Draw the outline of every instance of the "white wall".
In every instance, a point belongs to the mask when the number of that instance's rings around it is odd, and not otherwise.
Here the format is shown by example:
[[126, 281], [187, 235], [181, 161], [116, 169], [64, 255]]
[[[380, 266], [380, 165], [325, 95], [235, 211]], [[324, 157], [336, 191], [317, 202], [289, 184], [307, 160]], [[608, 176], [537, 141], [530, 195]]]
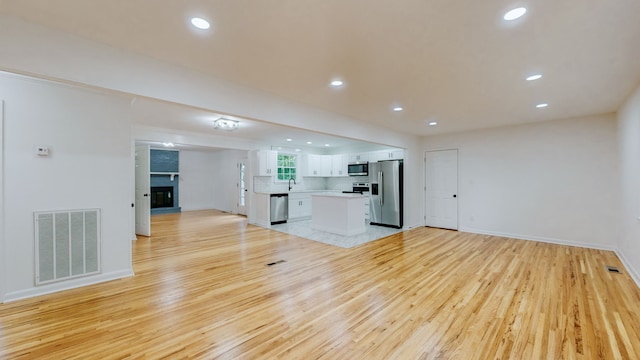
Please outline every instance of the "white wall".
[[[0, 300], [11, 300], [106, 280], [132, 275], [131, 258], [130, 219], [132, 198], [131, 187], [132, 180], [129, 123], [129, 99], [33, 79], [0, 73], [0, 99], [5, 99], [4, 134], [4, 199], [5, 219], [2, 237], [5, 251], [0, 274], [5, 283], [4, 294], [0, 294]], [[34, 287], [34, 234], [33, 211], [79, 209], [99, 207], [102, 211], [101, 252], [102, 274], [50, 285]], [[36, 146], [50, 147], [50, 157], [39, 158], [33, 153]]]
[[[248, 157], [248, 152], [239, 150], [224, 150], [226, 151], [215, 152], [213, 161], [216, 165], [216, 173], [212, 181], [212, 185], [214, 189], [214, 208], [218, 210], [236, 213], [237, 211], [238, 189], [236, 185], [239, 179], [239, 170], [236, 165], [239, 160]], [[249, 171], [250, 166], [247, 162], [246, 174], [247, 178], [251, 175]], [[251, 182], [247, 182], [248, 187]]]
[[619, 250], [618, 254], [624, 261], [626, 266], [636, 282], [640, 287], [640, 156], [640, 85], [630, 96], [618, 112], [618, 121], [620, 153], [621, 181], [621, 201], [622, 205], [621, 224], [622, 233], [618, 244]]
[[180, 205], [183, 211], [214, 209], [235, 213], [237, 209], [237, 184], [239, 171], [236, 165], [239, 160], [247, 157], [247, 151], [237, 150], [201, 151], [181, 150], [180, 155]]
[[214, 209], [214, 195], [213, 179], [216, 175], [216, 165], [214, 161], [213, 152], [197, 151], [189, 151], [181, 150], [179, 162], [180, 169], [179, 194], [180, 207], [185, 211], [210, 209]]
[[459, 148], [459, 226], [462, 231], [481, 233], [610, 249], [615, 249], [617, 236], [619, 232], [619, 173], [617, 151], [617, 135], [615, 115], [611, 114], [508, 127], [456, 134], [429, 137], [424, 140], [424, 150], [448, 149]]

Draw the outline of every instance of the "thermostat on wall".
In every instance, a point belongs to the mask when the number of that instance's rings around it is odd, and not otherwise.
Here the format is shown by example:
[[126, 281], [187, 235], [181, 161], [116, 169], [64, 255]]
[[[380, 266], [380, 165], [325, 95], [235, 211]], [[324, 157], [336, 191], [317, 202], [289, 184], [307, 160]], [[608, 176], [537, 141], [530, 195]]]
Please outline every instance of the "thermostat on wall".
[[36, 149], [36, 155], [39, 156], [49, 156], [49, 148], [44, 146], [37, 146]]

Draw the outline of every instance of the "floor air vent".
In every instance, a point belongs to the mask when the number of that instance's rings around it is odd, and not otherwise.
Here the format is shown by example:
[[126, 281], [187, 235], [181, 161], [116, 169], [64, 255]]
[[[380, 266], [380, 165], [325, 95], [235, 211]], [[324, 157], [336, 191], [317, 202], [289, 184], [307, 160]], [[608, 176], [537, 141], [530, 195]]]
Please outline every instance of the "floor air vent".
[[53, 212], [34, 212], [35, 232], [35, 242], [36, 286], [92, 274], [100, 273], [100, 209], [87, 209], [85, 210], [57, 211]]
[[270, 263], [268, 263], [267, 266], [272, 266], [282, 263], [286, 262], [286, 260], [280, 260]]
[[617, 273], [621, 273], [621, 272], [617, 267], [611, 266], [606, 266], [606, 269], [610, 272]]

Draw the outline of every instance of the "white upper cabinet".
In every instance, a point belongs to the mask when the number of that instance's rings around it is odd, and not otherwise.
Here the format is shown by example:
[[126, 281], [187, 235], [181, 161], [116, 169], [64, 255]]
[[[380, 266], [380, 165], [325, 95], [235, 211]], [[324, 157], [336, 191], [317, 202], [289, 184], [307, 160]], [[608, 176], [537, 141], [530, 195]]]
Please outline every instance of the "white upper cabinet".
[[330, 155], [320, 155], [321, 161], [321, 175], [319, 176], [323, 176], [327, 177], [332, 176], [332, 156]]
[[269, 150], [261, 150], [256, 154], [258, 155], [259, 171], [259, 176], [271, 176], [276, 175], [277, 169], [277, 151]]
[[385, 150], [370, 152], [369, 155], [369, 161], [374, 162], [388, 160], [395, 160], [404, 158], [404, 150], [400, 149], [395, 150]]
[[348, 159], [346, 154], [334, 155], [325, 155], [307, 154], [307, 171], [306, 176], [329, 177], [348, 176]]
[[331, 176], [337, 177], [344, 176], [348, 176], [348, 158], [346, 154], [340, 154], [338, 155], [331, 155], [332, 167]]
[[332, 165], [330, 156], [325, 155], [307, 154], [307, 176], [312, 176], [325, 177], [330, 176], [331, 170]]
[[318, 177], [337, 177], [348, 176], [348, 164], [355, 162], [374, 162], [386, 160], [404, 159], [404, 150], [399, 149], [395, 150], [386, 150], [362, 153], [328, 155], [306, 154], [306, 172], [305, 176]]
[[354, 163], [358, 162], [362, 163], [370, 161], [369, 160], [369, 153], [351, 153], [348, 158], [348, 162], [350, 163]]

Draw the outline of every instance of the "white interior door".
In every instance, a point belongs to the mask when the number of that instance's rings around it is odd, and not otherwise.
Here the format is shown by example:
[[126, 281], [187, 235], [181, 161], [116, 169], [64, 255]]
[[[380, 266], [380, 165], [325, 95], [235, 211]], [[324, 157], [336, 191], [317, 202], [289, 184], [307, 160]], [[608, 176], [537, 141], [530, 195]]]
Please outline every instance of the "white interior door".
[[425, 153], [425, 197], [425, 202], [426, 206], [425, 211], [425, 226], [458, 230], [458, 150], [444, 150], [442, 151], [429, 151]]
[[150, 225], [150, 154], [149, 145], [143, 146], [136, 146], [135, 150], [135, 224], [136, 234], [147, 236], [151, 236]]
[[246, 208], [247, 182], [246, 172], [247, 168], [247, 159], [245, 158], [239, 160], [237, 166], [238, 175], [237, 186], [237, 197], [238, 195], [237, 204], [237, 214], [243, 215], [247, 215]]

